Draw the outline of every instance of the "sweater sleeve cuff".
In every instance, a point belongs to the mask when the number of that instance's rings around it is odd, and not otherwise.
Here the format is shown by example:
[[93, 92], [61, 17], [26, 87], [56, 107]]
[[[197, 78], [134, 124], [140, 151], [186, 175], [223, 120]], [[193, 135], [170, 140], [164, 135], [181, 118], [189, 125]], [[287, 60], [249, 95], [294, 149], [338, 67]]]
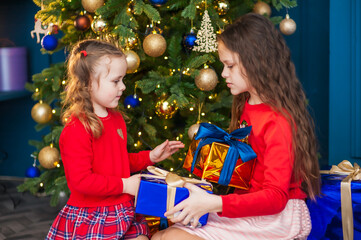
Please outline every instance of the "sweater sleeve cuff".
[[150, 166], [154, 165], [154, 161], [153, 163], [150, 159], [150, 152], [152, 151], [148, 150], [150, 151], [143, 151], [144, 153], [145, 158], [145, 162], [146, 166]]
[[227, 195], [221, 195], [222, 203], [222, 212], [218, 212], [217, 214], [221, 217], [225, 217], [227, 216], [226, 211], [227, 211], [226, 207], [227, 209], [228, 200]]

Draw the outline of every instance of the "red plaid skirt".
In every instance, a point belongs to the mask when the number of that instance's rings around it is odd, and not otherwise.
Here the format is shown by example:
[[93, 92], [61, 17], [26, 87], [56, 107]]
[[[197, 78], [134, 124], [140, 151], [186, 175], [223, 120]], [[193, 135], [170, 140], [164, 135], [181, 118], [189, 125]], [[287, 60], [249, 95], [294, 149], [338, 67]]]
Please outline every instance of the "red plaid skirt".
[[83, 208], [66, 205], [59, 213], [52, 225], [46, 238], [50, 240], [65, 239], [113, 239], [124, 239], [135, 238], [140, 235], [145, 235], [150, 237], [149, 228], [143, 216], [134, 213], [134, 201], [130, 201], [125, 203], [113, 206]]

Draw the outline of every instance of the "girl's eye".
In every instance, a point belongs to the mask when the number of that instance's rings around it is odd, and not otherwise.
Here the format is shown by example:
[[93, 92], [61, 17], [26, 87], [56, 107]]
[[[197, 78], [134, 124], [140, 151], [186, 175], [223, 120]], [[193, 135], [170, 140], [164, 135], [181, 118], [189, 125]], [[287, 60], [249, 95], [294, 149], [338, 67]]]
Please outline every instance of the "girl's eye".
[[112, 81], [116, 84], [120, 81], [118, 80], [117, 80]]
[[230, 69], [233, 68], [233, 65], [229, 65], [231, 66], [228, 66], [226, 67]]

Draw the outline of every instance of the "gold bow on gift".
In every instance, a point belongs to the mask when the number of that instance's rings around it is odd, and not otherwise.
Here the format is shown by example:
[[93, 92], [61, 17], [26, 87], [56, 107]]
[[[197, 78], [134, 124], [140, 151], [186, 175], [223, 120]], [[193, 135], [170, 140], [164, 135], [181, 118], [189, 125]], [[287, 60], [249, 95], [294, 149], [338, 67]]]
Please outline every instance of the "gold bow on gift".
[[[142, 177], [147, 177], [155, 179], [160, 179], [164, 180], [167, 184], [167, 211], [174, 207], [175, 198], [176, 192], [176, 188], [179, 187], [184, 187], [185, 183], [200, 184], [205, 185], [207, 186], [207, 190], [212, 190], [212, 185], [208, 182], [204, 180], [200, 180], [178, 176], [177, 174], [152, 166], [148, 166], [147, 169], [151, 174], [141, 174]], [[171, 218], [174, 216], [170, 216], [167, 218]]]
[[341, 181], [341, 201], [342, 221], [342, 225], [344, 240], [353, 240], [353, 212], [352, 207], [351, 184], [351, 180], [361, 180], [361, 171], [360, 166], [356, 163], [354, 163], [354, 167], [348, 160], [343, 160], [339, 165], [333, 165], [330, 171], [319, 171], [322, 173], [331, 174], [346, 175], [348, 176]]

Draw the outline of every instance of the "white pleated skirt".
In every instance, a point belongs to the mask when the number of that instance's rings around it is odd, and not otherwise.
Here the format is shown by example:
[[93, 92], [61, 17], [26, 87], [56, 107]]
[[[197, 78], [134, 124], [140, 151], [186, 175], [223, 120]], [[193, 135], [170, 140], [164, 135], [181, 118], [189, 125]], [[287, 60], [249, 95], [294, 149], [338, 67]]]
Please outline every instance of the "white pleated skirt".
[[207, 240], [277, 240], [288, 240], [295, 239], [302, 240], [306, 239], [311, 230], [311, 223], [309, 211], [304, 200], [296, 199], [290, 199], [287, 204], [284, 210], [277, 214], [273, 215], [238, 218], [232, 218], [220, 217], [215, 213], [210, 213], [207, 224], [205, 226], [198, 228], [192, 228], [179, 224], [175, 224], [170, 227], [179, 228], [189, 233], [200, 237]]

